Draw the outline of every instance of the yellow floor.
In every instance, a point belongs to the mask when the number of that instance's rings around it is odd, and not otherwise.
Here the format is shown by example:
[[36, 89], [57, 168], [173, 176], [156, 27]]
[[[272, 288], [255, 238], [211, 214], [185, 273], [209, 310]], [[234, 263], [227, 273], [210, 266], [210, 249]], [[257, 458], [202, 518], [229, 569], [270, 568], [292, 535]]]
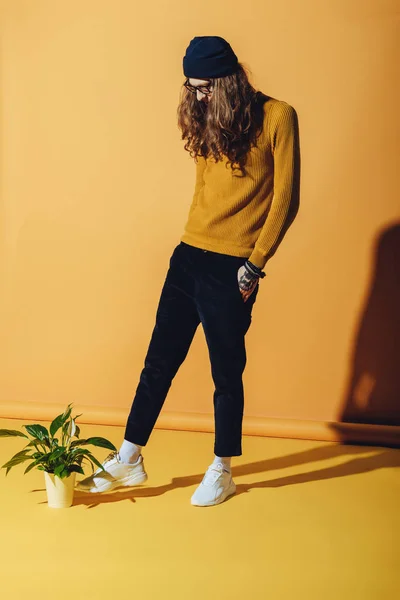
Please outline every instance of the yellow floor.
[[[257, 599], [280, 600], [386, 600], [400, 598], [400, 514], [400, 450], [372, 447], [346, 446], [321, 442], [249, 437], [244, 438], [243, 456], [234, 460], [233, 474], [237, 485], [237, 494], [219, 506], [205, 508], [191, 507], [190, 498], [212, 458], [213, 434], [155, 430], [144, 453], [149, 479], [144, 487], [98, 496], [76, 493], [73, 508], [57, 510], [47, 507], [42, 473], [35, 470], [23, 477], [24, 466], [15, 467], [6, 478], [4, 470], [0, 472], [1, 597], [8, 600], [124, 598], [138, 600]], [[119, 446], [123, 433], [123, 428], [82, 425], [82, 435], [103, 435]], [[23, 446], [18, 439], [2, 438], [0, 442], [0, 464], [4, 463]], [[0, 428], [19, 428], [23, 421], [0, 419]], [[98, 449], [96, 454], [102, 461], [108, 451]]]

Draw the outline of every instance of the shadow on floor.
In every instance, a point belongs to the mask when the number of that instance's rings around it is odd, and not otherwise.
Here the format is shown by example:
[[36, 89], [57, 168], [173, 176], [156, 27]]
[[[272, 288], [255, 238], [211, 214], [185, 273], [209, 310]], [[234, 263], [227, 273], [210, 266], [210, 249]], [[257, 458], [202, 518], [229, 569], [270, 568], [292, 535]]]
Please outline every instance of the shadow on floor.
[[[386, 468], [400, 467], [400, 451], [396, 450], [381, 449], [377, 451], [376, 447], [364, 447], [338, 444], [339, 445], [317, 447], [297, 453], [232, 467], [232, 474], [234, 478], [262, 473], [339, 457], [352, 457], [347, 462], [308, 472], [250, 483], [237, 483], [237, 490], [236, 495], [249, 492], [253, 489], [262, 488], [271, 488], [305, 483], [364, 473], [379, 469]], [[191, 487], [200, 483], [204, 473], [172, 478], [170, 483], [155, 487], [137, 487], [105, 494], [87, 494], [77, 491], [75, 492], [74, 505], [85, 505], [92, 509], [100, 504], [127, 500], [135, 502], [136, 498], [160, 496], [175, 489]], [[36, 489], [31, 492], [46, 491], [43, 489]]]

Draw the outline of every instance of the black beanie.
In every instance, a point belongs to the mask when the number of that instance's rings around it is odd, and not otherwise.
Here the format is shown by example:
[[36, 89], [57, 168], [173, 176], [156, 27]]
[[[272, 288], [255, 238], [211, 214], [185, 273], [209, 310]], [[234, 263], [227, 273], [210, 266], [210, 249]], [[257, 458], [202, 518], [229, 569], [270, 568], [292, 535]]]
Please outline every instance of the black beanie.
[[221, 37], [217, 36], [199, 36], [192, 39], [187, 49], [183, 61], [183, 69], [185, 77], [200, 79], [217, 78], [232, 74], [238, 69], [238, 60], [236, 55], [227, 41]]

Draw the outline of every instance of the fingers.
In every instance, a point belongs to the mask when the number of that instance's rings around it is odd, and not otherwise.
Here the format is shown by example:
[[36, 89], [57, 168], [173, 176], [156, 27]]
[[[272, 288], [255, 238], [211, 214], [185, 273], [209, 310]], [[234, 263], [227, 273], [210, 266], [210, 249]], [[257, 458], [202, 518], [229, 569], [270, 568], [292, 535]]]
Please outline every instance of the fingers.
[[239, 288], [244, 302], [246, 302], [249, 298], [253, 292], [259, 280], [259, 277], [255, 277], [253, 273], [249, 272], [245, 266], [241, 266], [238, 271], [238, 278]]
[[240, 289], [241, 294], [244, 301], [245, 302], [246, 302], [254, 291], [256, 287], [257, 283], [257, 279], [253, 284], [252, 287], [246, 290]]

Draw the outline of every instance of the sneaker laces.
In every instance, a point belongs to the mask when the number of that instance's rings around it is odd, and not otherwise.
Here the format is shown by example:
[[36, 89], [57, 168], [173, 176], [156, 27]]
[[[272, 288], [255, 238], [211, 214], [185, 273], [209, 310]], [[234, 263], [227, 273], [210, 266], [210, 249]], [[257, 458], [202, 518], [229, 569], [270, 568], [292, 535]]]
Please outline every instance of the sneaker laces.
[[207, 486], [211, 486], [212, 485], [222, 476], [225, 471], [224, 470], [223, 465], [211, 465], [207, 470], [204, 476], [203, 481], [202, 483]]
[[120, 462], [119, 455], [117, 451], [112, 451], [105, 459], [103, 462], [103, 467], [105, 468], [107, 463], [108, 463], [115, 459], [116, 458], [118, 462]]
[[112, 451], [106, 458], [103, 463], [103, 467], [105, 468], [106, 464], [116, 459], [119, 464], [122, 464], [126, 466], [132, 466], [138, 464], [140, 461], [141, 455], [139, 455], [135, 463], [125, 463], [122, 461], [118, 451]]

